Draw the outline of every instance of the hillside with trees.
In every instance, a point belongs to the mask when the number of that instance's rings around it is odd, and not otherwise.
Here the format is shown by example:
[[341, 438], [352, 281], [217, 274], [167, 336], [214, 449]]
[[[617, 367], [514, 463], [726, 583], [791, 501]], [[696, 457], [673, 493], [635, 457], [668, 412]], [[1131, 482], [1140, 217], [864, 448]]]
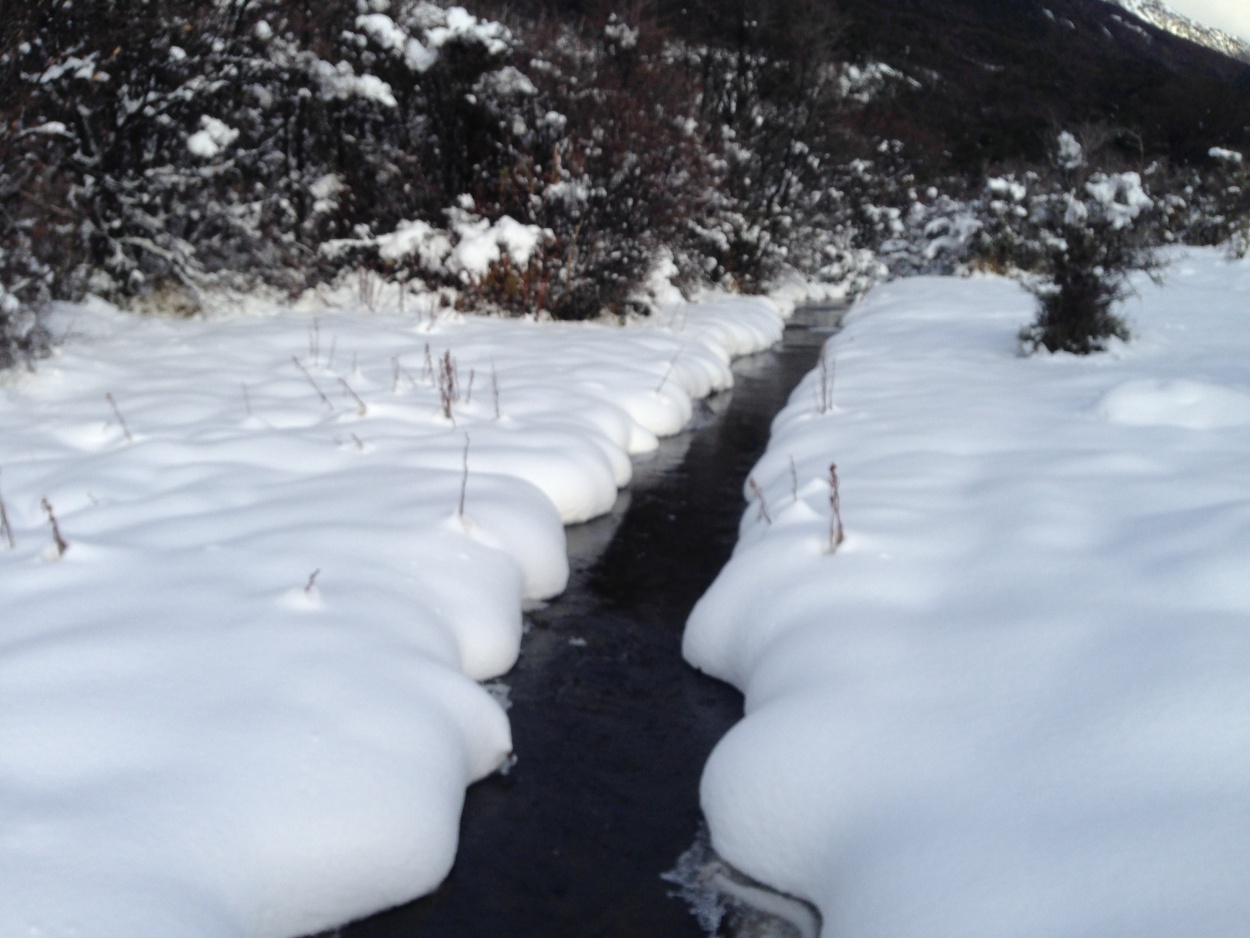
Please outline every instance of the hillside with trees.
[[1093, 173], [1135, 172], [1154, 201], [1146, 239], [1219, 241], [1238, 229], [1246, 205], [1238, 153], [1247, 146], [1250, 67], [1126, 18], [1124, 10], [1093, 0], [863, 0], [629, 5], [552, 0], [446, 7], [422, 0], [328, 0], [321, 2], [150, 0], [15, 0], [0, 22], [0, 365], [34, 358], [49, 346], [39, 315], [49, 300], [94, 294], [142, 308], [194, 313], [211, 290], [271, 287], [290, 293], [364, 271], [435, 292], [447, 303], [569, 319], [647, 310], [647, 277], [664, 270], [683, 286], [711, 283], [744, 291], [764, 290], [785, 270], [856, 289], [882, 276], [925, 270], [951, 272], [974, 261], [1018, 265], [1029, 256], [1004, 247], [1002, 205], [986, 182], [1010, 177], [1062, 187], [1054, 150], [1061, 131], [1076, 133]]

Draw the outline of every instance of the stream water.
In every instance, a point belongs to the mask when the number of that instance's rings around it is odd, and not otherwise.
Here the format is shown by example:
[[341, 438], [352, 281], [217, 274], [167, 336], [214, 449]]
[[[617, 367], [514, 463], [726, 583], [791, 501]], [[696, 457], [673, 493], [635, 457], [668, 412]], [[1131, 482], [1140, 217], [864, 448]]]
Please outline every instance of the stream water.
[[659, 453], [637, 462], [635, 480], [608, 516], [568, 530], [573, 577], [560, 598], [527, 614], [528, 631], [517, 667], [504, 678], [518, 762], [506, 776], [493, 776], [468, 790], [455, 869], [435, 894], [341, 929], [342, 938], [607, 938], [703, 938], [705, 931], [662, 876], [695, 841], [700, 824], [697, 783], [710, 749], [742, 715], [738, 692], [691, 669], [681, 660], [680, 641], [687, 614], [731, 555], [743, 506], [743, 482], [767, 443], [771, 421], [803, 374], [811, 368], [839, 313], [827, 307], [797, 312], [780, 347], [736, 363], [736, 388], [704, 404], [689, 431], [662, 443]]

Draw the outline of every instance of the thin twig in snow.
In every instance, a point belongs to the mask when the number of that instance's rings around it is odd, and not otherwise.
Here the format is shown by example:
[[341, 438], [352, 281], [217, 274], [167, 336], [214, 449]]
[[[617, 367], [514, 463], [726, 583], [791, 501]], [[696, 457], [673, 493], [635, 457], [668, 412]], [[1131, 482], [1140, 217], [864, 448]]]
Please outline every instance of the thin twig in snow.
[[756, 495], [759, 506], [760, 516], [771, 526], [772, 519], [768, 510], [765, 496], [761, 488], [753, 477], [749, 477], [747, 484], [751, 491]]
[[338, 377], [338, 381], [358, 405], [358, 415], [363, 416], [368, 412], [367, 403], [355, 392], [344, 378]]
[[331, 411], [335, 410], [334, 405], [319, 387], [310, 373], [297, 356], [292, 356], [292, 361], [305, 377], [314, 390], [322, 401]]
[[495, 416], [496, 422], [501, 418], [500, 403], [500, 396], [498, 378], [496, 368], [492, 360], [491, 372], [492, 392]]
[[459, 401], [458, 376], [458, 368], [448, 348], [440, 360], [437, 384], [440, 396], [440, 401], [444, 417], [454, 422], [453, 404]]
[[133, 443], [134, 439], [118, 406], [111, 392], [107, 392], [106, 396], [128, 442]]
[[310, 575], [304, 589], [304, 593], [310, 596], [315, 587], [316, 580], [321, 571], [320, 568], [316, 568]]
[[834, 408], [833, 400], [834, 382], [836, 367], [836, 355], [826, 356], [823, 350], [819, 361], [820, 381], [820, 393], [819, 412], [823, 414], [831, 412]]
[[51, 527], [58, 557], [63, 556], [68, 549], [68, 543], [63, 539], [52, 506], [45, 496], [40, 503], [48, 517]]
[[458, 510], [458, 516], [463, 520], [465, 513], [465, 506], [469, 468], [468, 458], [470, 445], [470, 436], [466, 431], [465, 436], [465, 443], [463, 453], [463, 467], [459, 501]]
[[844, 529], [840, 509], [840, 503], [839, 482], [835, 463], [830, 463], [830, 484], [831, 488], [830, 501], [832, 515], [831, 520], [829, 553], [835, 552], [844, 540]]
[[655, 389], [656, 393], [660, 392], [673, 372], [675, 364], [681, 353], [681, 349], [678, 349], [668, 364], [667, 368], [661, 380]]
[[399, 368], [400, 372], [409, 382], [411, 386], [415, 388], [419, 385], [418, 380], [400, 363]]
[[15, 549], [16, 543], [13, 531], [7, 513], [2, 493], [0, 491], [0, 533], [3, 533], [10, 549]]
[[433, 386], [434, 380], [434, 367], [431, 353], [430, 342], [424, 343], [424, 355], [422, 372], [421, 376], [422, 380], [429, 380]]

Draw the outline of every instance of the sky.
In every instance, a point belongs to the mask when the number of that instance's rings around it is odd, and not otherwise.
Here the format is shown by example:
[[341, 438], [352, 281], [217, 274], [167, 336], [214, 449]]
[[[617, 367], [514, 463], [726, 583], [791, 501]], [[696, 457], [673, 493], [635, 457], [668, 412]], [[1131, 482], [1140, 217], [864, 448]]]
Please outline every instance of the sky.
[[1250, 4], [1245, 0], [1164, 0], [1172, 9], [1201, 23], [1224, 31], [1250, 42]]

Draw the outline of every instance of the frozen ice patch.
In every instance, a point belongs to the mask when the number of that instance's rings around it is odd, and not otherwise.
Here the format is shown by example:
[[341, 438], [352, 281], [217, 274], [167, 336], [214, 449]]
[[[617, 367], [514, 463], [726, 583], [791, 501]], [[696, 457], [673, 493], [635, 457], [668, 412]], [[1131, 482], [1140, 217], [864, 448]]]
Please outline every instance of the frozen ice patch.
[[717, 856], [711, 845], [706, 828], [701, 828], [694, 844], [678, 859], [676, 867], [660, 877], [678, 887], [671, 895], [686, 902], [702, 928], [709, 936], [728, 935], [734, 938], [817, 938], [821, 930], [821, 919], [816, 909], [807, 902], [771, 889], [732, 868]]

